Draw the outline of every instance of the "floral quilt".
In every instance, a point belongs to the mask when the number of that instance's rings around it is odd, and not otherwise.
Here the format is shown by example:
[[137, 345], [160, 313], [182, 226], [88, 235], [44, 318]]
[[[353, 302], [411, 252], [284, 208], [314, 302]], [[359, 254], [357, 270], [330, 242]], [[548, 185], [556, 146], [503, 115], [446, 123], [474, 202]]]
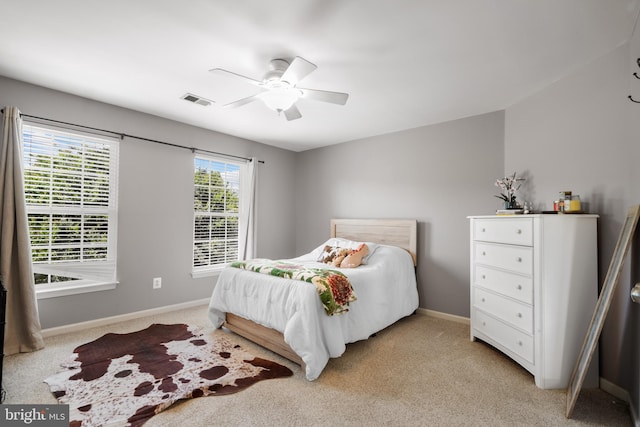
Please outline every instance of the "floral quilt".
[[276, 261], [265, 259], [255, 259], [246, 261], [239, 261], [231, 263], [231, 267], [237, 268], [278, 277], [298, 280], [314, 284], [318, 292], [320, 300], [327, 315], [331, 316], [344, 313], [349, 310], [349, 304], [357, 299], [354, 291], [347, 277], [341, 272], [334, 270], [319, 268], [311, 268], [306, 266], [283, 261]]

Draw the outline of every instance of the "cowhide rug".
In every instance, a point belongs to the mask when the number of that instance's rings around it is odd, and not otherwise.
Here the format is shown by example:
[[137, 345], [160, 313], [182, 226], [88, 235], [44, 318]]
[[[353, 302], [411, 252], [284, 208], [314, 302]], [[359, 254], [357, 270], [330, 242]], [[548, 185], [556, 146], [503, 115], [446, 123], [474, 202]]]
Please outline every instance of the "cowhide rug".
[[271, 361], [254, 357], [219, 334], [206, 336], [200, 329], [183, 324], [166, 325], [154, 324], [146, 329], [126, 334], [109, 333], [91, 342], [77, 347], [69, 361], [62, 364], [65, 370], [49, 377], [45, 381], [60, 404], [70, 404], [70, 426], [139, 426], [180, 399], [236, 393], [261, 380], [291, 376], [293, 372], [286, 367]]

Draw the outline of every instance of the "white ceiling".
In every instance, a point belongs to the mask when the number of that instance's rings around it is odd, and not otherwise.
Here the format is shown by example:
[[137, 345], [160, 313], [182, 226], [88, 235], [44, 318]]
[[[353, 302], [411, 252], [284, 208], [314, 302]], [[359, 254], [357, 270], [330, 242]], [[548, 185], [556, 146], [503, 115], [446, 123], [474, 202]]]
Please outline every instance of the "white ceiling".
[[[205, 0], [0, 0], [0, 75], [291, 150], [298, 151], [504, 109], [629, 40], [639, 10], [639, 0]], [[303, 99], [297, 103], [303, 118], [288, 122], [258, 101], [236, 109], [224, 109], [220, 106], [256, 92], [255, 86], [235, 82], [207, 71], [219, 67], [260, 80], [273, 58], [291, 59], [298, 55], [319, 66], [299, 86], [351, 94], [345, 107]], [[180, 99], [187, 91], [215, 102], [207, 108]]]

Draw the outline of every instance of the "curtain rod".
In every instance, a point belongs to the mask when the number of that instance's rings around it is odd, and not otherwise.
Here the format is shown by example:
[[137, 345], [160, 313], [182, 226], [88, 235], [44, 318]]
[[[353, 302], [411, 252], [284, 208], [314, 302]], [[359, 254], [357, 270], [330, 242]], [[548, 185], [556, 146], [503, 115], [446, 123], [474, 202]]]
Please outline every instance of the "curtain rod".
[[[177, 148], [187, 149], [193, 152], [191, 153], [199, 152], [218, 155], [245, 160], [246, 161], [252, 161], [252, 159], [240, 156], [222, 153], [214, 151], [192, 147], [189, 147], [173, 143], [137, 136], [124, 133], [77, 124], [41, 117], [20, 113], [22, 117], [33, 118], [31, 119], [41, 120], [82, 128], [111, 134], [119, 136], [122, 140], [125, 137], [136, 139], [148, 142], [152, 142]], [[0, 109], [0, 113], [4, 113], [4, 109]], [[265, 163], [261, 160], [258, 160], [258, 163]]]

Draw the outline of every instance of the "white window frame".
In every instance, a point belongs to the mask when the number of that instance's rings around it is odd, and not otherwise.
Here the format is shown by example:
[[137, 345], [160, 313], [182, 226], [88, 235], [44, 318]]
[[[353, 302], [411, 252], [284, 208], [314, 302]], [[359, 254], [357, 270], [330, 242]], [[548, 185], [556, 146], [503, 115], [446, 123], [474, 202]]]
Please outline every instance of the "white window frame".
[[[42, 299], [82, 293], [114, 289], [117, 285], [116, 270], [118, 181], [119, 139], [111, 136], [98, 135], [76, 130], [65, 129], [47, 124], [24, 121], [23, 126], [23, 160], [25, 180], [25, 194], [27, 202], [27, 216], [40, 215], [51, 218], [67, 215], [80, 219], [80, 241], [66, 244], [54, 243], [52, 233], [48, 235], [49, 244], [44, 244], [31, 234], [32, 247], [33, 269], [34, 274], [52, 275], [76, 278], [73, 280], [38, 284], [35, 286], [37, 298]], [[70, 203], [53, 203], [53, 197], [46, 203], [34, 203], [27, 171], [40, 154], [52, 155], [61, 147], [81, 147], [80, 173], [75, 175], [82, 177], [80, 181], [84, 183], [87, 177], [98, 175], [91, 172], [91, 157], [86, 155], [88, 147], [99, 147], [108, 152], [108, 195], [103, 196], [108, 204], [84, 203], [84, 184], [77, 191], [80, 202]], [[106, 217], [107, 241], [95, 243], [84, 234], [89, 224], [88, 216]], [[60, 249], [66, 247], [79, 252], [78, 257], [70, 261], [50, 260], [37, 260], [41, 257], [36, 255], [36, 251], [44, 249], [50, 254], [54, 252], [53, 248]], [[85, 258], [84, 254], [89, 252], [93, 245], [100, 247], [101, 255], [93, 259]], [[53, 163], [47, 172], [64, 173], [62, 169], [55, 169]], [[37, 141], [34, 145], [28, 141], [35, 137]], [[38, 170], [47, 171], [47, 167]], [[48, 191], [52, 191], [52, 187], [48, 187]]]
[[[241, 213], [243, 208], [242, 203], [242, 192], [244, 188], [244, 178], [246, 163], [236, 161], [223, 157], [209, 155], [198, 154], [194, 155], [193, 208], [194, 215], [193, 219], [192, 248], [192, 277], [196, 278], [209, 276], [217, 274], [230, 263], [239, 259], [239, 237], [242, 229], [245, 225]], [[211, 211], [197, 210], [197, 197], [198, 187], [203, 187], [195, 182], [195, 178], [199, 168], [203, 163], [217, 163], [237, 169], [237, 175], [230, 179], [223, 177], [225, 188], [229, 185], [238, 187], [238, 207], [237, 211], [229, 212], [225, 206], [224, 211]], [[231, 239], [227, 234], [228, 230], [225, 226], [225, 235], [222, 239], [213, 236], [210, 229], [206, 231], [198, 226], [198, 218], [204, 216], [223, 218], [237, 218], [236, 234]], [[217, 242], [227, 243], [235, 241], [235, 253], [225, 254], [223, 262], [209, 262], [199, 265], [196, 259], [199, 252], [199, 245], [211, 245]]]

